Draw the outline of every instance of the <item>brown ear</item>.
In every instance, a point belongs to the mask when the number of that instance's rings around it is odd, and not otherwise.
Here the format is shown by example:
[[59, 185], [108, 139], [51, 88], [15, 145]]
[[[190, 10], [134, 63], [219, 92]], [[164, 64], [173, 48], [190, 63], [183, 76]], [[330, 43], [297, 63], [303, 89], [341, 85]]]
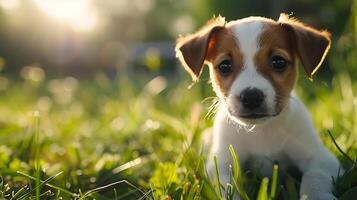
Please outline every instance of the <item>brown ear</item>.
[[184, 67], [191, 75], [193, 80], [197, 81], [201, 73], [203, 65], [210, 47], [210, 40], [213, 34], [220, 30], [224, 29], [225, 23], [225, 19], [219, 16], [219, 17], [213, 19], [208, 22], [206, 26], [196, 33], [185, 37], [180, 37], [177, 41], [175, 52], [176, 50], [176, 55], [179, 59]]
[[287, 29], [291, 32], [294, 43], [295, 48], [298, 55], [309, 78], [311, 79], [314, 74], [318, 69], [322, 63], [330, 47], [331, 43], [331, 37], [329, 32], [325, 31], [320, 31], [305, 25], [295, 19], [291, 18], [285, 14], [280, 14], [279, 22], [281, 23], [283, 27]]

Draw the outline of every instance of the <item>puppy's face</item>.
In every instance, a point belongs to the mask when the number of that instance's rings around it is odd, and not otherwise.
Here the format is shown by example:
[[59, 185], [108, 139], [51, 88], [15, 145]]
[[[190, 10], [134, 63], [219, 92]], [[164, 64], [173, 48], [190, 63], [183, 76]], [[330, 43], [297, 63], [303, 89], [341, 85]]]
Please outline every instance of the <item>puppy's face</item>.
[[203, 63], [208, 64], [213, 87], [221, 102], [226, 108], [231, 118], [242, 124], [256, 124], [278, 115], [283, 109], [287, 103], [297, 77], [297, 59], [300, 58], [307, 74], [311, 77], [321, 63], [330, 45], [329, 33], [315, 30], [287, 17], [283, 14], [278, 22], [269, 19], [258, 17], [252, 17], [225, 23], [222, 18], [217, 18], [202, 30], [195, 34], [179, 40], [176, 49], [178, 55], [186, 69], [190, 72], [194, 79], [198, 79]]

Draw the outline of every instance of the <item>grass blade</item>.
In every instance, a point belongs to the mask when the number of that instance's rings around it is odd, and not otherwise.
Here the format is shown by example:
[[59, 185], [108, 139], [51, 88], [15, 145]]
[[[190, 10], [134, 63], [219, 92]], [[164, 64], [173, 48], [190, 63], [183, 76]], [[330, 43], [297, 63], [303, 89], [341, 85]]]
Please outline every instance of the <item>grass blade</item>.
[[[57, 186], [47, 183], [45, 185], [52, 188], [67, 194], [73, 197], [78, 197], [78, 195], [67, 190]], [[17, 171], [17, 173], [26, 177], [32, 180], [36, 180], [36, 178], [34, 177], [19, 171]], [[63, 172], [60, 172], [55, 175], [59, 175]], [[40, 182], [45, 182], [43, 181], [42, 181]]]
[[226, 195], [226, 200], [233, 200], [234, 194], [234, 192], [232, 184], [228, 183], [226, 185], [226, 193], [225, 197]]
[[216, 156], [213, 157], [215, 170], [216, 175], [216, 179], [215, 179], [218, 192], [220, 198], [222, 198], [222, 194], [220, 185], [219, 174], [217, 163], [217, 159]]
[[352, 165], [356, 163], [341, 149], [337, 143], [334, 137], [333, 137], [331, 132], [329, 131], [331, 130], [327, 130], [328, 133], [334, 144], [340, 152], [345, 158], [350, 161]]
[[241, 199], [245, 200], [249, 200], [249, 198], [243, 187], [243, 186], [241, 183], [241, 172], [238, 158], [235, 151], [233, 146], [231, 144], [229, 147], [230, 153], [232, 157], [233, 163], [233, 169], [234, 173], [233, 178], [233, 184], [235, 188], [238, 192], [238, 194], [241, 198]]
[[81, 198], [78, 199], [81, 199], [79, 200], [84, 199], [89, 196], [102, 190], [112, 187], [116, 185], [122, 184], [124, 183], [132, 187], [138, 191], [143, 195], [145, 195], [145, 192], [144, 192], [139, 188], [132, 184], [128, 181], [124, 180], [120, 181], [119, 181], [112, 183], [111, 183], [107, 185], [103, 186], [90, 190], [85, 193], [84, 194]]
[[269, 179], [265, 177], [262, 181], [258, 192], [257, 200], [268, 200], [268, 193], [267, 195], [268, 185]]
[[10, 200], [17, 199], [17, 197], [21, 195], [22, 193], [27, 191], [29, 189], [27, 185], [26, 185], [19, 190], [12, 196]]
[[34, 138], [35, 154], [35, 173], [36, 181], [35, 179], [36, 187], [36, 200], [39, 200], [40, 192], [40, 152], [39, 133], [39, 125], [40, 121], [39, 116], [39, 111], [34, 111], [34, 118], [35, 128], [34, 132], [35, 136]]
[[278, 166], [276, 163], [273, 167], [273, 172], [272, 183], [270, 191], [269, 199], [271, 200], [275, 200], [276, 199], [277, 189], [278, 173]]
[[30, 192], [34, 192], [32, 191], [36, 190], [36, 198], [39, 198], [40, 196], [40, 194], [37, 194], [37, 189], [39, 192], [39, 188], [40, 189], [42, 185], [45, 185], [50, 182], [58, 176], [62, 174], [62, 172], [60, 172], [50, 177], [44, 181], [39, 180], [41, 183], [37, 186], [25, 194], [23, 195], [19, 198], [17, 199], [21, 199], [20, 200], [26, 197], [32, 193]]
[[233, 161], [233, 165], [234, 177], [235, 180], [238, 180], [240, 172], [240, 167], [237, 155], [236, 154], [232, 145], [229, 146], [230, 153], [232, 157]]
[[291, 176], [287, 176], [286, 179], [286, 193], [288, 197], [287, 199], [292, 200], [298, 200], [299, 193], [294, 182], [294, 180]]
[[200, 186], [198, 181], [196, 182], [195, 182], [190, 190], [189, 194], [188, 194], [186, 199], [189, 200], [194, 200], [196, 195], [198, 194], [200, 190]]
[[5, 199], [5, 194], [4, 181], [1, 175], [0, 178], [0, 199]]

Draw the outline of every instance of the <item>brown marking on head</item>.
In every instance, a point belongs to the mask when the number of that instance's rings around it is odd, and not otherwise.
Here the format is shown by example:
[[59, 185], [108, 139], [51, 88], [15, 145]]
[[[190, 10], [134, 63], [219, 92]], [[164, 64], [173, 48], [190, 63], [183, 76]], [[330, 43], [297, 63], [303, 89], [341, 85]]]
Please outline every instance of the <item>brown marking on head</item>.
[[[294, 49], [294, 45], [290, 34], [286, 31], [277, 23], [265, 23], [263, 31], [260, 36], [260, 49], [256, 54], [254, 58], [254, 62], [258, 70], [263, 76], [269, 80], [275, 89], [276, 93], [276, 98], [277, 102], [276, 106], [276, 110], [281, 111], [283, 107], [286, 103], [294, 86], [297, 77], [296, 54]], [[283, 58], [287, 61], [288, 64], [287, 69], [281, 72], [278, 72], [272, 69], [271, 65], [271, 61], [273, 56], [279, 56]]]
[[[324, 59], [330, 47], [330, 34], [326, 31], [319, 31], [303, 24], [294, 19], [288, 18], [286, 14], [282, 14], [278, 22], [266, 22], [263, 31], [260, 36], [260, 49], [254, 57], [254, 61], [259, 72], [269, 80], [275, 89], [277, 94], [276, 98], [277, 102], [277, 109], [281, 110], [286, 103], [295, 84], [297, 77], [297, 58], [300, 59], [309, 78], [317, 71]], [[270, 67], [271, 63], [271, 58], [274, 56], [279, 56], [288, 61], [288, 66], [286, 70], [281, 72], [276, 72]]]
[[327, 30], [320, 31], [306, 25], [298, 21], [297, 19], [289, 17], [287, 14], [282, 13], [279, 18], [278, 23], [287, 31], [292, 35], [293, 43], [297, 53], [308, 76], [311, 80], [312, 77], [321, 65], [324, 59], [330, 48], [331, 44], [331, 35]]
[[225, 19], [220, 16], [211, 20], [199, 31], [189, 36], [178, 38], [175, 50], [176, 51], [176, 55], [179, 59], [184, 67], [190, 74], [194, 80], [198, 80], [201, 73], [204, 62], [209, 51], [213, 47], [210, 43], [212, 36], [221, 31], [225, 29]]
[[[218, 91], [225, 96], [227, 96], [230, 88], [233, 82], [241, 70], [243, 66], [243, 58], [236, 41], [236, 39], [230, 29], [226, 29], [216, 34], [212, 39], [212, 48], [208, 56], [206, 61], [210, 68], [210, 74], [215, 91], [218, 92]], [[218, 65], [225, 60], [229, 60], [232, 65], [232, 71], [228, 75], [224, 76], [220, 73], [218, 69]]]

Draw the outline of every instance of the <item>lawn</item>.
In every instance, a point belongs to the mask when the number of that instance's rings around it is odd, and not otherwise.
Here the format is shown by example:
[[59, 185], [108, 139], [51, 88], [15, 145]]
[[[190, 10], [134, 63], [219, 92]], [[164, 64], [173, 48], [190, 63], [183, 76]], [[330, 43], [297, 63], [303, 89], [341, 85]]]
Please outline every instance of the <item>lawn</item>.
[[213, 179], [208, 178], [205, 166], [206, 161], [214, 159], [203, 152], [202, 135], [213, 123], [214, 112], [211, 108], [215, 98], [209, 82], [206, 68], [200, 82], [193, 84], [190, 78], [178, 64], [173, 51], [174, 41], [178, 36], [194, 32], [210, 18], [220, 14], [230, 20], [255, 15], [277, 18], [280, 12], [286, 12], [317, 28], [325, 28], [332, 33], [332, 47], [319, 72], [312, 82], [301, 72], [296, 91], [310, 111], [319, 134], [325, 146], [339, 158], [345, 170], [334, 182], [333, 194], [341, 200], [357, 200], [357, 1], [324, 0], [306, 1], [282, 1], [278, 2], [225, 0], [221, 1], [167, 1], [163, 0], [129, 1], [90, 1], [0, 0], [0, 200], [9, 199], [117, 199], [190, 200], [209, 199], [230, 200], [237, 196], [245, 200], [297, 200], [300, 181], [299, 175], [285, 172], [277, 165], [272, 169], [273, 177], [263, 177], [258, 170], [241, 171], [234, 149], [226, 147], [234, 161], [231, 167], [231, 183], [221, 183], [218, 176]]
[[[181, 80], [171, 80], [167, 77], [159, 76], [154, 78], [146, 76], [133, 80], [120, 73], [112, 80], [103, 73], [97, 73], [93, 79], [76, 79], [72, 77], [55, 78], [41, 74], [41, 69], [31, 68], [20, 78], [0, 76], [0, 199], [184, 199], [228, 199], [238, 194], [245, 199], [297, 199], [299, 179], [289, 174], [277, 178], [277, 173], [269, 180], [260, 176], [259, 171], [241, 172], [237, 162], [232, 167], [232, 175], [236, 181], [229, 183], [221, 183], [222, 187], [217, 187], [217, 181], [207, 178], [204, 165], [206, 159], [213, 159], [202, 153], [201, 133], [212, 125], [212, 116], [208, 111], [214, 97], [206, 78], [188, 89], [191, 83], [187, 76]], [[352, 199], [357, 196], [357, 171], [356, 166], [357, 144], [357, 82], [346, 73], [341, 72], [335, 75], [330, 84], [317, 79], [313, 83], [301, 75], [297, 91], [310, 110], [317, 128], [325, 145], [339, 157], [345, 168], [347, 174], [336, 180], [334, 194], [341, 199]]]

